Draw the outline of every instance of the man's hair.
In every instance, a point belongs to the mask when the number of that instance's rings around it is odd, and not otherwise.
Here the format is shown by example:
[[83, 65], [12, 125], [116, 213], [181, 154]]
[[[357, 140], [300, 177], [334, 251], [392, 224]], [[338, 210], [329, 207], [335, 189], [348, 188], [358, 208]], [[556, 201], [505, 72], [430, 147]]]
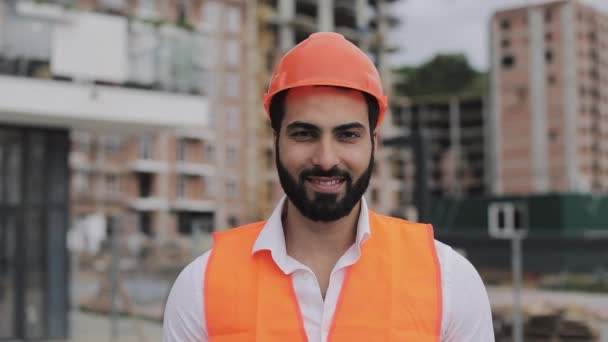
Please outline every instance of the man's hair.
[[[290, 89], [286, 89], [273, 96], [269, 109], [271, 125], [274, 131], [279, 134], [283, 118], [286, 110], [285, 105], [287, 93]], [[379, 104], [374, 96], [366, 92], [362, 92], [367, 103], [370, 132], [372, 137], [378, 122], [379, 112]], [[332, 86], [328, 86], [331, 87], [341, 89], [359, 91], [351, 88]]]

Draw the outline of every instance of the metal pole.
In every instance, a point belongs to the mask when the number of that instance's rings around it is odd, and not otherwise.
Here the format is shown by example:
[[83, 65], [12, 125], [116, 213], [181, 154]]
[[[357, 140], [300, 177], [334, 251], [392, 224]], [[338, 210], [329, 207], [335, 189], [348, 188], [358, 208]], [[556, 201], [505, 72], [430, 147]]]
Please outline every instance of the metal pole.
[[514, 342], [523, 342], [523, 326], [521, 308], [522, 271], [522, 243], [523, 237], [518, 233], [513, 234], [511, 241], [512, 243], [512, 267], [513, 289], [513, 322], [512, 333]]
[[111, 341], [118, 342], [118, 310], [117, 303], [118, 287], [119, 265], [119, 237], [119, 229], [120, 223], [118, 217], [112, 217], [110, 221], [112, 229], [111, 244], [111, 271], [110, 275], [111, 279]]

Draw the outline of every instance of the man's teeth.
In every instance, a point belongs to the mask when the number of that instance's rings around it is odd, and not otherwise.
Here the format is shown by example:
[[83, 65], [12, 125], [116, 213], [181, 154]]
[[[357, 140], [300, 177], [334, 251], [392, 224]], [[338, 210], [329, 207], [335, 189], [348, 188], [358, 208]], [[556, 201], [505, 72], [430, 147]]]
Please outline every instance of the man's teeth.
[[322, 185], [330, 186], [339, 184], [341, 181], [340, 179], [326, 180], [312, 179], [312, 182]]

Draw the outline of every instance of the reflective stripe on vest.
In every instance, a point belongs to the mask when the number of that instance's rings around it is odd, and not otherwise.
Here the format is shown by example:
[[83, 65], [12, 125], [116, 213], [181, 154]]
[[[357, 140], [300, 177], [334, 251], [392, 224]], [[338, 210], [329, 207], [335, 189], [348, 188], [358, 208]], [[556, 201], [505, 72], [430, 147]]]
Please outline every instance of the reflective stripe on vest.
[[[370, 211], [371, 238], [362, 245], [361, 259], [347, 269], [328, 339], [333, 342], [372, 341], [397, 341], [440, 342], [442, 311], [441, 273], [435, 247], [432, 227], [376, 214]], [[252, 254], [252, 248], [265, 222], [260, 222], [214, 234], [215, 242], [208, 264], [205, 279], [205, 305], [208, 337], [211, 342], [238, 341], [307, 341], [306, 335], [291, 276], [283, 273], [266, 250]]]

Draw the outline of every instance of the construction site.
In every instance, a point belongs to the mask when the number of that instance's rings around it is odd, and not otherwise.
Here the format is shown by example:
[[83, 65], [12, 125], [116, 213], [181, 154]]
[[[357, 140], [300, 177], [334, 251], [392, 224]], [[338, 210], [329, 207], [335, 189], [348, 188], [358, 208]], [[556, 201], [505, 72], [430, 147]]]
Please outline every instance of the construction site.
[[[9, 1], [0, 2], [0, 88], [7, 90], [0, 97], [0, 318], [0, 341], [45, 340], [95, 341], [91, 333], [100, 329], [98, 340], [122, 337], [129, 341], [158, 341], [167, 296], [179, 272], [194, 259], [212, 247], [212, 233], [267, 218], [283, 194], [275, 169], [273, 133], [261, 103], [274, 66], [284, 53], [316, 31], [336, 31], [366, 52], [377, 66], [391, 102], [390, 116], [381, 128], [382, 143], [366, 198], [373, 211], [414, 221], [432, 222], [439, 240], [452, 246], [473, 262], [486, 284], [492, 307], [496, 341], [517, 341], [513, 332], [520, 328], [525, 341], [608, 342], [608, 225], [606, 191], [606, 119], [608, 115], [608, 48], [608, 16], [578, 1], [559, 1], [498, 11], [491, 19], [489, 44], [492, 58], [484, 91], [409, 96], [395, 90], [400, 79], [389, 59], [401, 47], [388, 37], [405, 20], [393, 11], [399, 0], [118, 0]], [[492, 225], [501, 230], [524, 229], [521, 307], [514, 307], [511, 241], [492, 237]], [[102, 50], [92, 42], [91, 34], [99, 34]], [[573, 78], [578, 69], [584, 69], [584, 78]], [[580, 130], [572, 129], [571, 122], [583, 122]]]

